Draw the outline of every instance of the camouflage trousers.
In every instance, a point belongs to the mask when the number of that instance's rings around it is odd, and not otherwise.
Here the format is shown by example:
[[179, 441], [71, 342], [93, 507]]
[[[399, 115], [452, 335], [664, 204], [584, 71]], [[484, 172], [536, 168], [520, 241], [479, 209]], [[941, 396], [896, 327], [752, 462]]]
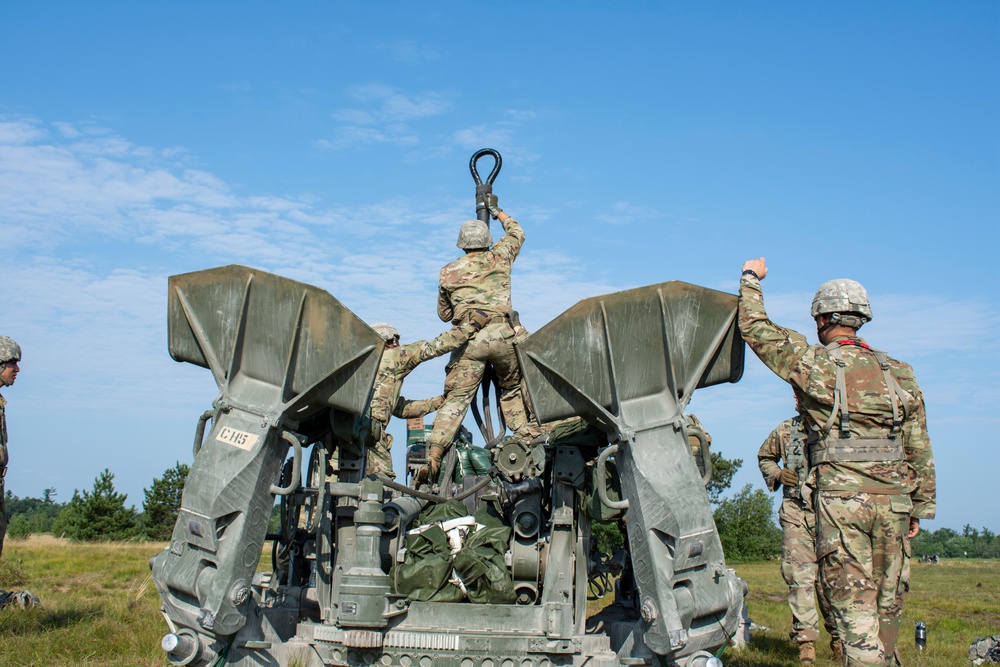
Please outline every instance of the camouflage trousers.
[[908, 583], [904, 571], [908, 565], [906, 536], [912, 504], [908, 496], [857, 492], [819, 492], [817, 500], [817, 536], [821, 583], [836, 613], [839, 635], [843, 639], [846, 667], [890, 667], [898, 662], [895, 652], [902, 609], [903, 593]]
[[494, 322], [485, 327], [463, 347], [452, 353], [445, 382], [445, 401], [436, 414], [432, 431], [427, 440], [428, 456], [432, 463], [432, 469], [436, 471], [443, 453], [452, 442], [465, 416], [485, 373], [487, 363], [492, 364], [497, 374], [500, 386], [500, 405], [507, 427], [517, 435], [526, 439], [531, 439], [541, 434], [540, 426], [532, 422], [523, 397], [521, 384], [522, 376], [514, 348], [516, 336], [513, 328], [506, 322]]
[[366, 474], [380, 473], [392, 478], [395, 477], [391, 455], [391, 449], [393, 441], [392, 435], [386, 432], [382, 431], [381, 436], [368, 450], [367, 457], [367, 467]]
[[839, 637], [835, 613], [819, 582], [816, 543], [815, 513], [804, 508], [800, 500], [785, 496], [779, 511], [779, 520], [782, 531], [782, 550], [781, 573], [785, 582], [789, 587], [788, 602], [792, 617], [792, 627], [788, 635], [795, 644], [815, 642], [819, 639], [819, 616], [817, 604], [822, 615], [824, 626], [835, 642]]

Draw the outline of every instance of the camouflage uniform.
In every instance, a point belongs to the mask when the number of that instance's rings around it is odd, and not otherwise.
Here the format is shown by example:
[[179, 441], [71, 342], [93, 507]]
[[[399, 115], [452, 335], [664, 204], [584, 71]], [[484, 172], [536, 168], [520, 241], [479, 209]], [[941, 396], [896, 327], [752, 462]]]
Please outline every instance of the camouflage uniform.
[[[844, 643], [846, 666], [884, 666], [892, 664], [901, 611], [898, 589], [906, 561], [904, 555], [909, 518], [933, 518], [936, 507], [935, 475], [931, 446], [927, 433], [923, 398], [910, 366], [870, 349], [862, 339], [855, 336], [837, 336], [827, 345], [809, 345], [803, 335], [772, 323], [766, 314], [759, 279], [743, 274], [740, 287], [739, 326], [745, 340], [767, 367], [792, 385], [805, 423], [809, 430], [810, 484], [815, 486], [817, 509], [817, 550], [822, 584], [836, 612], [839, 633]], [[840, 425], [841, 438], [828, 436], [835, 421]], [[838, 375], [847, 405], [838, 400]]]
[[8, 522], [4, 499], [5, 495], [4, 480], [9, 459], [7, 444], [7, 432], [5, 416], [5, 408], [6, 402], [2, 395], [0, 395], [0, 555], [2, 555], [3, 544], [6, 532]]
[[393, 477], [391, 453], [392, 437], [386, 430], [391, 416], [406, 418], [422, 416], [439, 408], [444, 400], [443, 396], [416, 401], [408, 401], [400, 395], [403, 379], [421, 363], [452, 351], [464, 344], [475, 330], [470, 324], [449, 329], [431, 341], [421, 341], [386, 349], [383, 353], [376, 375], [370, 407], [373, 435], [375, 442], [368, 454], [368, 473], [381, 473]]
[[453, 354], [445, 384], [445, 402], [436, 414], [432, 432], [428, 438], [428, 452], [433, 473], [438, 469], [443, 452], [452, 441], [483, 377], [487, 362], [495, 367], [500, 385], [500, 404], [506, 423], [515, 434], [528, 440], [542, 433], [540, 428], [530, 421], [521, 389], [521, 370], [513, 347], [519, 337], [514, 325], [510, 291], [512, 265], [519, 253], [525, 237], [521, 226], [510, 216], [501, 222], [506, 233], [491, 249], [473, 250], [441, 269], [437, 312], [440, 318], [458, 324], [468, 321], [476, 311], [482, 311], [491, 319], [461, 351]]
[[807, 478], [808, 466], [805, 454], [806, 433], [800, 416], [785, 420], [771, 432], [759, 449], [758, 464], [768, 490], [774, 491], [782, 485], [780, 479], [782, 467], [795, 471], [801, 483], [794, 486], [783, 486], [783, 498], [779, 513], [779, 520], [782, 530], [782, 552], [781, 573], [789, 588], [788, 601], [792, 616], [791, 640], [796, 644], [815, 643], [819, 638], [817, 602], [822, 613], [824, 624], [832, 639], [831, 644], [839, 642], [835, 614], [818, 581], [818, 567], [816, 553], [816, 514], [803, 497], [803, 481]]

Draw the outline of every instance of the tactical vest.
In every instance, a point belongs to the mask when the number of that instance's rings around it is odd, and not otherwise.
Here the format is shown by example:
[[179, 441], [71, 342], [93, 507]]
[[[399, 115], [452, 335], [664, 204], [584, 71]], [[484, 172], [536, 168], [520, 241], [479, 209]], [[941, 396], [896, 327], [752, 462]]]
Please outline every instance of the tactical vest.
[[[902, 423], [910, 409], [909, 403], [912, 397], [901, 388], [891, 373], [887, 353], [873, 349], [862, 343], [847, 339], [840, 339], [825, 345], [836, 366], [836, 383], [834, 393], [834, 402], [829, 419], [810, 434], [808, 444], [809, 461], [811, 466], [826, 462], [855, 462], [900, 461], [905, 460], [905, 452], [899, 435]], [[845, 376], [847, 366], [840, 348], [844, 345], [853, 345], [866, 350], [874, 355], [881, 368], [892, 411], [892, 424], [888, 437], [856, 437], [851, 435], [847, 392]], [[839, 437], [831, 436], [834, 424], [838, 425]]]
[[782, 485], [784, 497], [802, 500], [802, 485], [807, 477], [809, 466], [807, 454], [807, 436], [800, 417], [794, 417], [790, 427], [790, 439], [783, 453], [784, 467], [794, 470], [798, 474], [799, 483], [793, 486]]

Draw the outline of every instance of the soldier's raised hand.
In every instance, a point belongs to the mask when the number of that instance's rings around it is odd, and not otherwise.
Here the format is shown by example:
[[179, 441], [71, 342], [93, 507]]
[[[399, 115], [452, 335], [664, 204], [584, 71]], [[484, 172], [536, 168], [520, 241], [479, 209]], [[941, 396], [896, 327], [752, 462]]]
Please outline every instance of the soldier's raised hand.
[[742, 267], [743, 272], [751, 271], [757, 276], [759, 280], [763, 280], [767, 272], [767, 268], [765, 263], [765, 259], [762, 257], [758, 259], [747, 260]]
[[498, 199], [496, 195], [492, 193], [486, 193], [484, 196], [484, 204], [493, 219], [498, 219], [501, 210], [498, 206]]

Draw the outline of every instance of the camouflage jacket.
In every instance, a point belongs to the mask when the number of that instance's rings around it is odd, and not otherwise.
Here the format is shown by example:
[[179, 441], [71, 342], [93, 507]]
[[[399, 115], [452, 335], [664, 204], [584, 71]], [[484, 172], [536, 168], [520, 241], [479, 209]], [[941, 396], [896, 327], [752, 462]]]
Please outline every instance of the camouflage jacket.
[[469, 312], [476, 309], [507, 316], [511, 313], [511, 271], [513, 263], [518, 255], [525, 239], [523, 230], [516, 220], [509, 216], [504, 224], [506, 234], [490, 249], [469, 252], [445, 266], [440, 273], [437, 312], [442, 321], [451, 321], [457, 324], [465, 321]]
[[766, 485], [771, 492], [777, 490], [781, 484], [779, 478], [783, 467], [787, 467], [797, 473], [800, 483], [794, 488], [784, 487], [783, 494], [787, 497], [801, 499], [802, 495], [801, 487], [807, 476], [809, 468], [805, 450], [806, 433], [802, 426], [802, 418], [797, 416], [783, 421], [769, 434], [758, 451], [758, 464]]
[[[822, 491], [908, 495], [912, 503], [911, 516], [915, 518], [933, 518], [936, 510], [936, 481], [931, 444], [927, 433], [924, 400], [910, 366], [888, 357], [889, 371], [907, 398], [900, 431], [905, 461], [827, 461], [816, 466], [818, 488]], [[821, 345], [809, 345], [802, 334], [779, 326], [768, 319], [759, 280], [746, 274], [740, 279], [739, 324], [742, 336], [764, 364], [793, 387], [805, 424], [814, 437], [831, 419], [835, 399], [836, 363], [830, 350]], [[838, 337], [835, 341], [843, 345], [838, 349], [846, 365], [846, 386], [848, 398], [850, 436], [858, 438], [888, 438], [893, 426], [892, 400], [878, 359], [861, 338]], [[836, 439], [838, 432], [835, 425], [828, 441]]]
[[375, 378], [372, 399], [370, 403], [371, 418], [387, 426], [391, 416], [407, 403], [400, 395], [403, 379], [421, 363], [454, 350], [466, 343], [472, 327], [453, 327], [430, 341], [423, 340], [393, 348], [384, 350]]

